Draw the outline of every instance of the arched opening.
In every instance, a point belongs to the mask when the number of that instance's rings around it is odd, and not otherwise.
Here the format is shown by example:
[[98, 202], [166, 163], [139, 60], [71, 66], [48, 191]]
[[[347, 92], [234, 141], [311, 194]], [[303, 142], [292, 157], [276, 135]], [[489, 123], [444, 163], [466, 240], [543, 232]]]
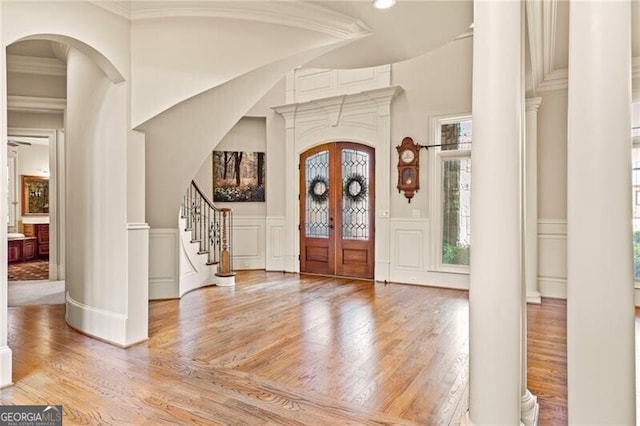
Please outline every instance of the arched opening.
[[[5, 46], [6, 71], [8, 84], [5, 102], [8, 118], [4, 141], [11, 139], [18, 149], [34, 147], [36, 138], [46, 139], [50, 145], [48, 167], [41, 167], [42, 174], [50, 173], [48, 183], [51, 194], [36, 218], [48, 217], [50, 244], [41, 249], [55, 247], [49, 254], [55, 254], [52, 271], [64, 287], [60, 296], [66, 307], [54, 311], [64, 316], [67, 324], [80, 332], [125, 347], [147, 338], [148, 295], [145, 288], [130, 290], [129, 282], [139, 278], [146, 281], [139, 271], [146, 271], [147, 226], [132, 227], [129, 209], [145, 212], [128, 200], [131, 178], [126, 167], [143, 163], [145, 157], [131, 154], [131, 145], [138, 145], [140, 139], [129, 131], [128, 87], [122, 75], [108, 59], [94, 48], [72, 37], [47, 34], [38, 34], [21, 38]], [[11, 356], [5, 323], [3, 334], [2, 385], [12, 383]], [[7, 292], [6, 275], [2, 280], [2, 291]], [[28, 204], [21, 199], [19, 204], [21, 213]], [[139, 203], [144, 207], [144, 197], [136, 197]], [[16, 371], [17, 378], [28, 371]], [[10, 163], [4, 155], [4, 168]], [[6, 309], [7, 297], [1, 300]], [[33, 223], [36, 228], [45, 224]], [[8, 197], [1, 202], [9, 203]]]

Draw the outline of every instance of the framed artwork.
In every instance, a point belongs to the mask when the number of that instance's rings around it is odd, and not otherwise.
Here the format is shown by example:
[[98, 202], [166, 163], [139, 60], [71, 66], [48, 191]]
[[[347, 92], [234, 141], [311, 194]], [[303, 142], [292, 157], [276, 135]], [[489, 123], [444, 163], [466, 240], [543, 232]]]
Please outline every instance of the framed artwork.
[[265, 153], [259, 152], [219, 151], [213, 151], [213, 186], [214, 202], [265, 202]]
[[22, 197], [22, 216], [45, 216], [49, 214], [49, 179], [47, 178], [37, 176], [21, 175]]

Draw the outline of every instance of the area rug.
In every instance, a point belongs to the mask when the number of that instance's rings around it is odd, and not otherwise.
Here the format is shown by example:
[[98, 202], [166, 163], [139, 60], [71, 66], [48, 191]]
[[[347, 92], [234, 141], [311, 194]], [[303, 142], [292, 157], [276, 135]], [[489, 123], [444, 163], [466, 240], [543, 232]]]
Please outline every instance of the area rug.
[[8, 266], [8, 281], [48, 280], [49, 276], [49, 264], [48, 260], [38, 260], [34, 261], [11, 263]]

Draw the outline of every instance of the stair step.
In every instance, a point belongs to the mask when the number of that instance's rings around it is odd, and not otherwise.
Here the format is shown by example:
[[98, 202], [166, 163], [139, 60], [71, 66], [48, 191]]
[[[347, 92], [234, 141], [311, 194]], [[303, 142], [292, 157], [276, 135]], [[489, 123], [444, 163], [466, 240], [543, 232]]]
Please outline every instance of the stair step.
[[196, 253], [199, 255], [203, 254], [207, 254], [210, 252], [205, 250], [201, 250]]
[[219, 261], [209, 261], [211, 262], [207, 262], [206, 265], [218, 265], [219, 263]]
[[185, 228], [185, 232], [193, 231], [193, 228]]
[[197, 239], [193, 239], [189, 242], [194, 243], [199, 243], [203, 240]]

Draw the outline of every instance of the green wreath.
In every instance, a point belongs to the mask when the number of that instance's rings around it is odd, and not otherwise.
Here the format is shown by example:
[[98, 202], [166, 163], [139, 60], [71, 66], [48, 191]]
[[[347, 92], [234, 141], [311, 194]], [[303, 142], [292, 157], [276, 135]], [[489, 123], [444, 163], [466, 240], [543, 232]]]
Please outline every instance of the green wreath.
[[366, 179], [363, 175], [355, 173], [348, 176], [345, 180], [343, 188], [343, 191], [345, 198], [353, 202], [357, 202], [361, 201], [366, 197], [368, 189]]
[[319, 175], [317, 175], [310, 181], [308, 190], [308, 194], [311, 199], [317, 203], [321, 203], [325, 202], [328, 198], [329, 185], [326, 177]]

